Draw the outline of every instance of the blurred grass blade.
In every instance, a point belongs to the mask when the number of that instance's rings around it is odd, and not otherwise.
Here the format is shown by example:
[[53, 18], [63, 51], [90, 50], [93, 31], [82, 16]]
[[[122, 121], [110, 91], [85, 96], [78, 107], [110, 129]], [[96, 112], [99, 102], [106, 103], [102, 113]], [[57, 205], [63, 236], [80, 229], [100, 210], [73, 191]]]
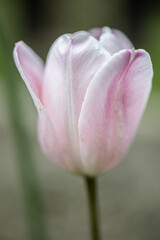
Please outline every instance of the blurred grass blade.
[[14, 141], [17, 152], [17, 159], [23, 187], [26, 207], [26, 213], [28, 221], [28, 226], [30, 231], [30, 235], [28, 239], [35, 240], [47, 240], [46, 234], [44, 216], [37, 176], [34, 160], [31, 151], [31, 145], [25, 129], [22, 124], [21, 119], [22, 114], [20, 106], [21, 102], [18, 96], [19, 96], [17, 87], [16, 82], [16, 69], [13, 62], [12, 51], [13, 51], [9, 36], [7, 36], [6, 28], [2, 24], [2, 19], [0, 19], [0, 71], [4, 79], [4, 83], [6, 87], [8, 95], [7, 94], [8, 107], [10, 116], [10, 121], [13, 132]]

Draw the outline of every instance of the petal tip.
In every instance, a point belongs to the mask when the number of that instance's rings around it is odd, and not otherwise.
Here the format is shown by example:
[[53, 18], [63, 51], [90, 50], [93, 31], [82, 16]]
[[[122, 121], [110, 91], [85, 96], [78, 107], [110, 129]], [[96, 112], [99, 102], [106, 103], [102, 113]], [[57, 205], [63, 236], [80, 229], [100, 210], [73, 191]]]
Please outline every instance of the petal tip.
[[17, 51], [19, 47], [23, 46], [24, 45], [26, 44], [21, 40], [17, 42], [16, 42], [14, 47], [14, 51]]

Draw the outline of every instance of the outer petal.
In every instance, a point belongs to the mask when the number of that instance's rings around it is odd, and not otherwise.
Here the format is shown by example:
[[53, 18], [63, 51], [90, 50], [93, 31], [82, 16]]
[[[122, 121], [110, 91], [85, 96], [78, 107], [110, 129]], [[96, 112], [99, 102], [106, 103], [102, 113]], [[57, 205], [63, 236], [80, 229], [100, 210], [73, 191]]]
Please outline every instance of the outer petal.
[[104, 27], [102, 30], [102, 33], [99, 39], [100, 42], [105, 49], [111, 54], [113, 54], [123, 49], [129, 49], [133, 48], [133, 44], [130, 41], [126, 36], [125, 34], [118, 30], [114, 29], [113, 30], [108, 27]]
[[41, 92], [42, 84], [43, 72], [44, 68], [42, 60], [40, 59], [38, 55], [34, 53], [32, 49], [27, 46], [26, 44], [21, 41], [20, 40], [15, 46], [13, 54], [16, 65], [28, 89], [31, 95], [38, 110], [42, 108], [43, 107], [41, 104]]
[[133, 137], [134, 135], [142, 115], [148, 100], [152, 85], [153, 70], [151, 60], [149, 55], [145, 50], [141, 49], [134, 51], [133, 54], [134, 56], [124, 79], [124, 93], [123, 97], [124, 107], [124, 116], [126, 129], [127, 133], [127, 137], [129, 140], [127, 145], [126, 141], [126, 145], [127, 147], [128, 146]]
[[[105, 49], [101, 47], [98, 41], [86, 32], [79, 32], [71, 35], [64, 35], [57, 40], [53, 45], [50, 50], [46, 65], [44, 77], [43, 92], [43, 102], [46, 109], [49, 115], [53, 122], [56, 132], [56, 133], [59, 138], [61, 143], [65, 148], [70, 149], [71, 154], [71, 158], [77, 160], [79, 153], [77, 124], [79, 115], [86, 90], [90, 82], [94, 75], [101, 66], [107, 61], [110, 56]], [[75, 164], [75, 168], [81, 168], [79, 165], [80, 159]]]
[[93, 175], [104, 171], [117, 165], [124, 155], [127, 150], [134, 135], [148, 98], [151, 87], [152, 71], [152, 67], [149, 55], [143, 50], [136, 51], [134, 56], [131, 57], [135, 59], [130, 62], [130, 56], [131, 54], [129, 50], [123, 50], [113, 56], [107, 64], [103, 66], [92, 81], [87, 91], [80, 116], [79, 123], [79, 131], [82, 157], [86, 163], [86, 173]]
[[52, 160], [55, 165], [64, 169], [69, 169], [67, 170], [73, 171], [70, 163], [68, 154], [65, 149], [63, 149], [56, 134], [54, 127], [45, 109], [42, 109], [39, 115], [38, 122], [38, 135], [39, 141], [46, 156], [51, 160]]

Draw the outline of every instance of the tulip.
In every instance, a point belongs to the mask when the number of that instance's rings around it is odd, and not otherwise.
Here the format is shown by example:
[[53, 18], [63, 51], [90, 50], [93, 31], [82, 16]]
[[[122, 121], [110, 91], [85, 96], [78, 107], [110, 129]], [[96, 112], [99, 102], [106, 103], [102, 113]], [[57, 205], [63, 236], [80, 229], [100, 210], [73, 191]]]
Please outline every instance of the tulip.
[[150, 57], [146, 51], [141, 49], [135, 50], [129, 39], [121, 32], [117, 30], [106, 27], [100, 29], [92, 29], [88, 32], [82, 31], [71, 34], [65, 34], [59, 37], [52, 45], [47, 58], [45, 66], [43, 62], [26, 44], [21, 41], [17, 43], [14, 49], [14, 59], [17, 67], [32, 97], [39, 114], [38, 123], [38, 136], [43, 150], [47, 156], [53, 163], [61, 168], [66, 169], [72, 172], [89, 176], [94, 176], [114, 167], [121, 161], [127, 152], [134, 137], [150, 93], [153, 73]]
[[148, 99], [151, 89], [153, 72], [150, 57], [146, 51], [141, 49], [135, 50], [129, 39], [121, 32], [117, 30], [105, 27], [101, 28], [92, 29], [88, 32], [82, 31], [71, 34], [65, 34], [58, 38], [53, 44], [48, 55], [45, 66], [42, 60], [22, 41], [17, 43], [14, 49], [14, 57], [16, 65], [32, 97], [39, 114], [38, 121], [38, 134], [40, 143], [44, 152], [53, 162], [53, 163], [61, 168], [66, 169], [74, 173], [81, 174], [85, 176], [90, 212], [91, 230], [92, 240], [100, 240], [98, 225], [97, 212], [97, 201], [95, 176], [118, 165], [128, 150], [134, 137]]

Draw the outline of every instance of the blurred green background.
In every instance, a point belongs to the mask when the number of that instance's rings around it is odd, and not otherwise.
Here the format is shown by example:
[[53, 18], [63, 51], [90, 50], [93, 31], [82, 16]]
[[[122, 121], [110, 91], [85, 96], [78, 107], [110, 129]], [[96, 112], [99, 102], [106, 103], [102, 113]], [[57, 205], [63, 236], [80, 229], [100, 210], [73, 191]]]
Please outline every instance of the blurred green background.
[[127, 156], [120, 166], [98, 178], [99, 188], [99, 197], [101, 213], [101, 230], [103, 239], [116, 240], [160, 240], [160, 234], [160, 116], [160, 5], [159, 1], [125, 0], [38, 0], [0, 0], [0, 240], [73, 240], [86, 240], [90, 239], [89, 234], [87, 203], [83, 179], [57, 170], [43, 155], [37, 142], [36, 123], [37, 113], [29, 94], [14, 65], [12, 55], [13, 46], [16, 41], [23, 40], [30, 46], [45, 60], [49, 47], [60, 34], [98, 27], [108, 26], [120, 29], [127, 34], [137, 48], [145, 48], [150, 54], [152, 59], [154, 71], [153, 88], [151, 96], [137, 135], [133, 144]]

